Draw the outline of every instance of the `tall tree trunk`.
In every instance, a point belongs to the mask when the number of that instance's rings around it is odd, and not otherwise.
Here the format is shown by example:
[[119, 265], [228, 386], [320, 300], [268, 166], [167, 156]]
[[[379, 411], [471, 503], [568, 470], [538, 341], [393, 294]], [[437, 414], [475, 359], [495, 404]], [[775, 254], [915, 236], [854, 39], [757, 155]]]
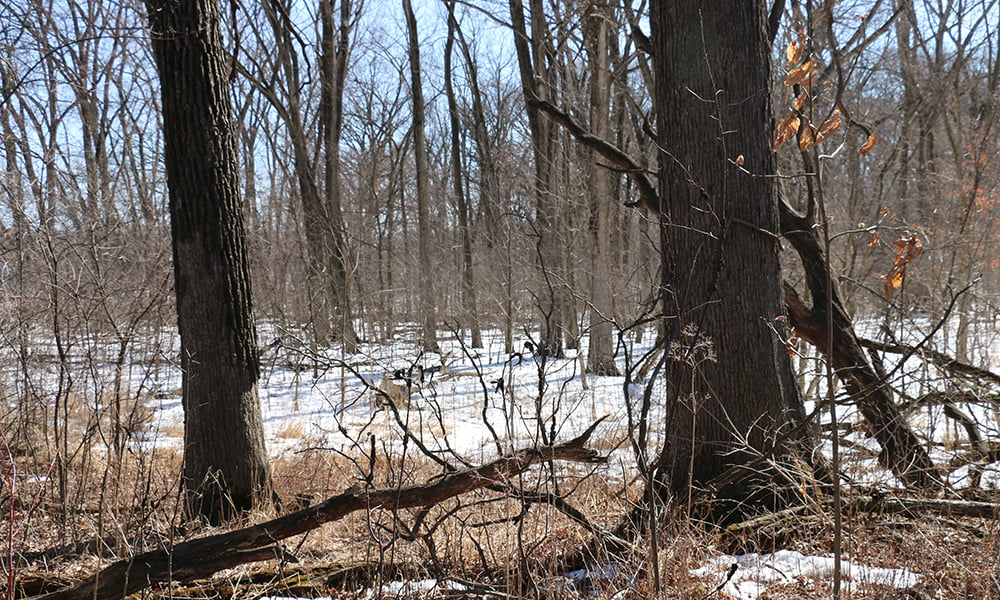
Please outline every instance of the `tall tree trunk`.
[[174, 271], [183, 376], [184, 435], [185, 449], [183, 475], [186, 505], [191, 516], [200, 515], [215, 524], [244, 511], [267, 504], [270, 498], [270, 481], [257, 388], [259, 361], [252, 309], [250, 275], [238, 186], [238, 164], [228, 80], [227, 58], [221, 40], [218, 8], [214, 0], [147, 0], [153, 51], [160, 77], [166, 164], [173, 246]]
[[455, 31], [465, 63], [471, 103], [473, 126], [473, 137], [476, 148], [476, 156], [480, 171], [480, 206], [485, 222], [482, 231], [487, 247], [491, 249], [500, 242], [498, 238], [501, 228], [499, 212], [500, 186], [494, 147], [487, 129], [487, 119], [479, 83], [478, 67], [468, 43], [459, 24], [455, 22]]
[[564, 325], [564, 309], [562, 300], [566, 280], [561, 249], [559, 211], [552, 188], [555, 176], [554, 154], [555, 138], [551, 121], [531, 104], [534, 99], [549, 100], [551, 55], [547, 48], [548, 30], [540, 0], [531, 0], [531, 38], [526, 34], [524, 9], [521, 0], [510, 0], [511, 17], [522, 88], [526, 103], [534, 163], [534, 190], [536, 214], [537, 257], [542, 275], [542, 281], [536, 295], [542, 321], [541, 345], [544, 351], [558, 357], [563, 355]]
[[[666, 374], [669, 393], [667, 439], [657, 467], [659, 479], [670, 484], [660, 489], [685, 499], [694, 489], [711, 490], [719, 502], [715, 514], [776, 502], [784, 481], [763, 480], [753, 461], [802, 419], [803, 411], [784, 344], [774, 330], [784, 313], [779, 255], [777, 198], [774, 178], [775, 160], [770, 150], [770, 67], [764, 2], [723, 1], [707, 4], [662, 0], [651, 4], [660, 168], [662, 293], [671, 346]], [[746, 469], [723, 487], [714, 481], [733, 469]], [[747, 170], [759, 176], [747, 175], [730, 162], [743, 154]], [[780, 447], [775, 455], [778, 460], [787, 453]]]
[[431, 257], [431, 234], [428, 181], [429, 173], [425, 132], [425, 111], [421, 79], [421, 64], [416, 20], [410, 0], [402, 0], [406, 19], [409, 43], [408, 48], [412, 89], [411, 90], [413, 109], [413, 138], [417, 185], [418, 223], [418, 258], [422, 272], [419, 283], [419, 309], [422, 322], [422, 341], [424, 348], [430, 351], [438, 351], [436, 332], [437, 325]]
[[353, 326], [349, 287], [348, 255], [343, 223], [341, 195], [341, 139], [343, 120], [343, 98], [350, 50], [349, 41], [354, 18], [351, 0], [340, 0], [340, 27], [335, 27], [333, 15], [333, 0], [320, 0], [320, 13], [322, 25], [322, 72], [321, 111], [324, 130], [325, 174], [326, 201], [323, 207], [325, 215], [324, 226], [324, 255], [328, 265], [328, 275], [327, 284], [334, 309], [330, 315], [335, 338], [343, 343], [346, 351], [353, 352], [357, 349], [357, 337]]
[[[598, 152], [588, 148], [590, 163], [588, 183], [591, 209], [590, 230], [592, 242], [591, 254], [592, 266], [589, 345], [587, 367], [588, 372], [603, 375], [619, 375], [614, 360], [615, 341], [613, 335], [613, 280], [610, 274], [611, 257], [612, 215], [614, 182], [612, 172], [600, 165]], [[587, 45], [590, 62], [590, 132], [600, 139], [610, 139], [610, 98], [609, 41], [608, 30], [611, 19], [610, 5], [596, 1], [589, 6], [587, 17]]]
[[479, 324], [474, 281], [472, 246], [468, 204], [463, 187], [459, 114], [453, 79], [452, 56], [457, 25], [454, 14], [454, 0], [449, 0], [447, 5], [449, 13], [448, 18], [448, 31], [444, 55], [445, 89], [448, 103], [450, 126], [450, 150], [452, 166], [452, 183], [458, 216], [462, 250], [461, 281], [462, 327], [468, 327], [470, 331], [472, 348], [483, 348], [482, 336]]
[[268, 100], [287, 128], [292, 148], [294, 171], [302, 203], [302, 221], [307, 245], [309, 272], [309, 306], [314, 336], [318, 343], [325, 344], [332, 340], [342, 342], [348, 352], [356, 350], [357, 337], [353, 329], [347, 275], [347, 255], [340, 201], [340, 142], [342, 99], [352, 15], [350, 0], [341, 4], [340, 37], [336, 35], [331, 0], [320, 0], [321, 33], [321, 134], [325, 159], [324, 177], [325, 197], [320, 185], [320, 169], [305, 122], [299, 69], [300, 59], [288, 6], [279, 0], [269, 0], [263, 7], [277, 44], [275, 66], [283, 75], [280, 89], [269, 83], [264, 76], [249, 77], [254, 86]]

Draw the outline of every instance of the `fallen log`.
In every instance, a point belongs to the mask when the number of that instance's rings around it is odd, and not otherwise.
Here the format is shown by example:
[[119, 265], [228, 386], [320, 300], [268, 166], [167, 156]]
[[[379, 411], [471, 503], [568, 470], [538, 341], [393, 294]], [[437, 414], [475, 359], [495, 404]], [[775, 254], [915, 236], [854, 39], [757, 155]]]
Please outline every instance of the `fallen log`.
[[353, 487], [314, 506], [253, 526], [192, 540], [118, 561], [71, 587], [35, 597], [30, 600], [117, 600], [157, 584], [171, 582], [185, 582], [208, 577], [221, 570], [248, 563], [276, 558], [281, 555], [280, 541], [306, 532], [326, 523], [338, 520], [354, 512], [379, 508], [393, 510], [433, 505], [462, 494], [505, 481], [542, 462], [561, 461], [584, 463], [601, 463], [607, 459], [585, 445], [602, 419], [577, 438], [560, 445], [525, 449], [478, 467], [452, 472], [430, 483], [400, 488], [372, 489]]
[[1000, 503], [953, 499], [929, 498], [914, 498], [891, 496], [885, 496], [859, 496], [845, 505], [845, 510], [852, 510], [864, 512], [913, 514], [926, 513], [952, 517], [967, 517], [989, 519], [997, 519], [1000, 515]]
[[[849, 495], [844, 498], [844, 510], [848, 512], [886, 514], [903, 514], [911, 516], [922, 514], [932, 514], [941, 516], [991, 519], [995, 520], [1000, 518], [1000, 503], [954, 499], [902, 497], [883, 494], [863, 494], [861, 495]], [[795, 527], [810, 515], [815, 515], [825, 519], [831, 519], [824, 510], [819, 510], [817, 505], [799, 505], [776, 512], [764, 514], [726, 527], [723, 532], [725, 536], [736, 536], [754, 534], [765, 528], [774, 527]], [[829, 502], [823, 502], [822, 509], [830, 509]]]

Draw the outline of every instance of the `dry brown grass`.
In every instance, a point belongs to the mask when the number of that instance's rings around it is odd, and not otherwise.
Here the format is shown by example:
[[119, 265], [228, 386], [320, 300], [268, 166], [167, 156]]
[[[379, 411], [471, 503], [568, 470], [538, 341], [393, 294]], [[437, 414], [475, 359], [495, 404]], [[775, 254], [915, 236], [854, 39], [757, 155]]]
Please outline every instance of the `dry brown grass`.
[[[691, 524], [681, 515], [667, 514], [658, 532], [658, 578], [651, 572], [648, 537], [635, 542], [632, 552], [609, 559], [617, 575], [610, 579], [595, 578], [582, 587], [566, 579], [561, 560], [593, 540], [589, 532], [538, 496], [557, 492], [601, 529], [610, 530], [632, 509], [642, 486], [615, 467], [596, 470], [575, 465], [558, 467], [558, 487], [542, 468], [508, 483], [536, 495], [533, 502], [494, 490], [481, 490], [427, 509], [360, 512], [284, 543], [286, 560], [247, 566], [220, 574], [214, 581], [169, 591], [174, 597], [246, 597], [281, 589], [301, 595], [350, 597], [361, 589], [399, 578], [450, 577], [518, 595], [537, 595], [549, 598], [650, 598], [658, 581], [661, 597], [700, 600], [719, 582], [693, 579], [688, 572], [723, 551], [793, 549], [810, 555], [831, 552], [832, 522], [828, 514], [803, 513], [761, 528], [739, 539]], [[68, 581], [89, 574], [110, 560], [208, 532], [194, 528], [180, 528], [176, 502], [181, 456], [171, 451], [126, 452], [119, 463], [96, 445], [85, 460], [79, 455], [66, 482], [79, 502], [68, 508], [58, 504], [55, 484], [30, 483], [31, 466], [24, 463], [15, 497], [21, 531], [14, 544], [23, 557], [16, 570], [20, 581]], [[997, 545], [1000, 528], [995, 521], [900, 515], [849, 514], [845, 524], [846, 551], [855, 563], [913, 570], [924, 578], [912, 593], [883, 588], [849, 589], [844, 598], [888, 600], [895, 597], [999, 599]], [[404, 486], [433, 480], [443, 473], [441, 467], [424, 458], [387, 456], [377, 447], [375, 457], [348, 457], [325, 448], [290, 426], [284, 439], [296, 441], [294, 447], [272, 463], [275, 485], [286, 511], [321, 501], [353, 485]], [[771, 587], [765, 598], [806, 600], [832, 597], [829, 583], [803, 578], [792, 584]], [[43, 561], [37, 553], [99, 538], [107, 540], [80, 553], [52, 551]], [[248, 520], [259, 522], [275, 515], [261, 512]], [[43, 499], [33, 510], [28, 510], [37, 494]], [[23, 587], [22, 593], [43, 588]]]

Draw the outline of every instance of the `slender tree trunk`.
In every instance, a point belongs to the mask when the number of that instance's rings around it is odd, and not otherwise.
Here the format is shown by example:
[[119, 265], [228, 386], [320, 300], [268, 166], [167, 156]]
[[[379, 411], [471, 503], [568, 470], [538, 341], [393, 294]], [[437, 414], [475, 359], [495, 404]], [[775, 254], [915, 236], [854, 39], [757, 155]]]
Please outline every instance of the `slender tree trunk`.
[[450, 126], [450, 144], [452, 168], [452, 183], [458, 216], [462, 250], [462, 327], [469, 327], [472, 347], [477, 348], [483, 347], [482, 337], [479, 324], [473, 268], [473, 257], [468, 204], [463, 187], [459, 112], [454, 88], [452, 64], [452, 54], [457, 26], [454, 14], [454, 0], [448, 0], [448, 31], [444, 57], [445, 81], [445, 89], [448, 102]]
[[228, 62], [222, 46], [218, 8], [214, 0], [194, 0], [178, 3], [167, 0], [147, 1], [154, 55], [160, 76], [166, 165], [173, 245], [175, 286], [181, 343], [185, 445], [183, 477], [186, 504], [191, 516], [200, 515], [217, 524], [245, 510], [266, 505], [270, 499], [270, 481], [257, 388], [259, 361], [252, 309], [250, 275], [238, 186], [238, 168], [234, 126], [228, 87]]
[[564, 325], [564, 307], [560, 301], [566, 281], [560, 244], [558, 208], [552, 188], [552, 183], [555, 177], [554, 153], [555, 139], [551, 121], [530, 103], [535, 99], [549, 100], [551, 58], [547, 43], [548, 33], [542, 3], [538, 0], [531, 0], [531, 38], [526, 33], [524, 8], [521, 0], [509, 0], [515, 46], [531, 136], [535, 178], [533, 187], [536, 211], [537, 258], [543, 279], [535, 293], [542, 320], [541, 344], [545, 352], [557, 357], [563, 355]]
[[[613, 300], [613, 280], [610, 273], [611, 253], [613, 192], [614, 184], [612, 173], [598, 163], [599, 154], [592, 149], [588, 149], [590, 164], [588, 184], [590, 197], [591, 218], [590, 222], [592, 271], [590, 315], [590, 332], [587, 371], [602, 375], [618, 375], [619, 371], [614, 361], [615, 345], [613, 326], [614, 311]], [[609, 4], [597, 2], [590, 5], [587, 16], [587, 45], [590, 63], [590, 132], [600, 139], [610, 139], [610, 95], [609, 44], [608, 27], [612, 23]]]
[[429, 183], [429, 172], [425, 131], [425, 111], [421, 79], [421, 64], [416, 20], [410, 0], [403, 0], [403, 6], [406, 18], [409, 44], [408, 48], [412, 88], [413, 120], [413, 138], [417, 185], [418, 223], [418, 255], [419, 265], [422, 275], [419, 279], [419, 309], [422, 322], [422, 342], [426, 350], [438, 351], [436, 333], [437, 323], [431, 257], [431, 237]]
[[480, 171], [480, 208], [485, 222], [482, 231], [488, 249], [500, 243], [499, 237], [501, 228], [498, 203], [499, 204], [500, 187], [494, 148], [487, 129], [487, 119], [479, 83], [478, 67], [471, 50], [458, 23], [455, 23], [455, 31], [465, 63], [471, 101], [473, 128], [473, 137], [476, 148], [476, 156]]
[[323, 207], [325, 215], [324, 226], [324, 253], [328, 268], [327, 284], [334, 309], [330, 315], [335, 338], [343, 343], [346, 351], [353, 352], [357, 349], [357, 336], [353, 326], [349, 287], [348, 251], [344, 231], [341, 195], [341, 139], [343, 120], [343, 99], [350, 49], [349, 44], [353, 18], [351, 0], [340, 0], [340, 27], [335, 27], [333, 15], [333, 0], [320, 0], [320, 13], [322, 25], [322, 68], [321, 111], [324, 129], [325, 173], [326, 201]]

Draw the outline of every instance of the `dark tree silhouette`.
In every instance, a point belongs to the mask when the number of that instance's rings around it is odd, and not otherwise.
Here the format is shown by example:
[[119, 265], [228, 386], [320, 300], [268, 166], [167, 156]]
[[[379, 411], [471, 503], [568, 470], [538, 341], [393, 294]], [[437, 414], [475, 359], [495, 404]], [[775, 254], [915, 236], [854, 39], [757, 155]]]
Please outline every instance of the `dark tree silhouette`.
[[201, 515], [215, 524], [269, 500], [270, 486], [257, 388], [259, 363], [252, 309], [250, 276], [238, 183], [238, 166], [231, 102], [228, 89], [229, 67], [220, 37], [218, 8], [214, 0], [147, 0], [154, 57], [160, 77], [166, 164], [173, 246], [174, 272], [183, 374], [183, 405], [185, 410], [183, 483], [190, 515]]

